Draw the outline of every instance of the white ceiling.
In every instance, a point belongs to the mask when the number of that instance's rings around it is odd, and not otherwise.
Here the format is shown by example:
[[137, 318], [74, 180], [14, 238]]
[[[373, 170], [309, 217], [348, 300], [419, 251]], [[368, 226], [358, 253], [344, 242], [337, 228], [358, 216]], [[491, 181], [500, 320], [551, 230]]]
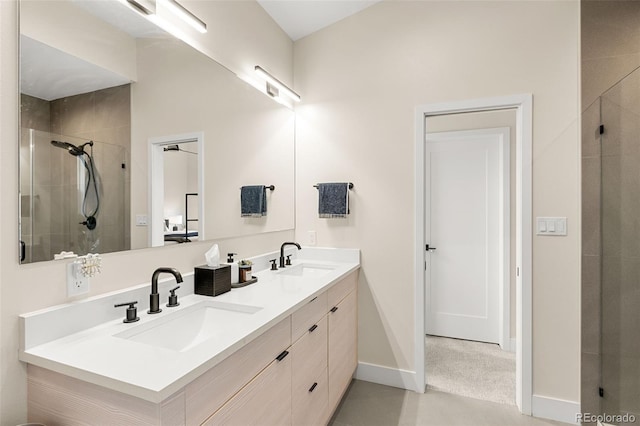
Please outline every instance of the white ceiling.
[[129, 83], [130, 81], [126, 78], [83, 60], [25, 36], [21, 34], [20, 41], [20, 52], [21, 62], [20, 66], [21, 92], [31, 96], [49, 101], [88, 92]]
[[258, 2], [284, 31], [295, 41], [343, 19], [377, 3], [382, 0], [257, 0]]

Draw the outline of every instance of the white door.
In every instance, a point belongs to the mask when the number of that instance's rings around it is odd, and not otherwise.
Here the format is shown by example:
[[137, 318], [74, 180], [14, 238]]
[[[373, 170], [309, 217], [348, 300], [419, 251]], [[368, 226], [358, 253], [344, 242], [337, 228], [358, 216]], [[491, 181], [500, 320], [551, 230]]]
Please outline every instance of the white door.
[[488, 342], [499, 343], [501, 333], [501, 292], [505, 283], [504, 260], [505, 223], [508, 217], [508, 204], [505, 212], [509, 175], [508, 162], [509, 130], [500, 128], [455, 132], [431, 133], [426, 136], [426, 150], [425, 197], [426, 207], [425, 240], [428, 245], [426, 259], [426, 309], [426, 334]]

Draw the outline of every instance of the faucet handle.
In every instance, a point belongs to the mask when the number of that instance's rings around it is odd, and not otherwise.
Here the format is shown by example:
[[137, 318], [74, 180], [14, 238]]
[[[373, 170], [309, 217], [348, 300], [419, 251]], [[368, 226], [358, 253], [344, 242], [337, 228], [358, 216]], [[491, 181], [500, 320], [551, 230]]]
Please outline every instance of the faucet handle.
[[132, 301], [134, 302], [127, 302], [119, 304], [115, 304], [114, 307], [118, 308], [116, 307], [129, 306], [126, 310], [126, 318], [122, 321], [125, 323], [130, 323], [139, 321], [140, 318], [137, 315], [137, 308], [134, 306], [139, 302], [135, 301]]
[[278, 270], [277, 266], [276, 265], [276, 259], [273, 259], [269, 260], [271, 263], [271, 268], [272, 272], [274, 270]]
[[291, 265], [291, 256], [293, 255], [287, 255], [286, 258], [286, 265], [289, 266]]
[[178, 286], [168, 291], [170, 291], [168, 302], [166, 305], [168, 307], [174, 307], [179, 306], [178, 297], [175, 293], [176, 290], [180, 288], [180, 286]]

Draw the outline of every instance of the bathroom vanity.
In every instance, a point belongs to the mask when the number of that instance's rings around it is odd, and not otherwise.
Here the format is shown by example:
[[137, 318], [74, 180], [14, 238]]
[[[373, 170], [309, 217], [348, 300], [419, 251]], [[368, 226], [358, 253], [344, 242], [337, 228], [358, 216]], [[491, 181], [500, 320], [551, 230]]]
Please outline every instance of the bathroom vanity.
[[[147, 284], [124, 291], [20, 316], [23, 339], [20, 358], [28, 364], [28, 421], [57, 425], [219, 425], [295, 425], [327, 424], [349, 384], [357, 364], [357, 287], [359, 263], [359, 250], [304, 248], [288, 267], [273, 272], [266, 267], [273, 254], [256, 257], [258, 283], [212, 298], [182, 292], [179, 308], [166, 308], [158, 315], [146, 315]], [[123, 307], [114, 310], [112, 302], [138, 297], [140, 322], [125, 324]], [[159, 285], [163, 298], [174, 281], [166, 280]], [[95, 319], [85, 318], [83, 330], [79, 316], [98, 312]], [[185, 274], [184, 288], [192, 287], [192, 274]], [[104, 322], [102, 308], [113, 318]], [[47, 324], [52, 331], [48, 338], [45, 330]]]

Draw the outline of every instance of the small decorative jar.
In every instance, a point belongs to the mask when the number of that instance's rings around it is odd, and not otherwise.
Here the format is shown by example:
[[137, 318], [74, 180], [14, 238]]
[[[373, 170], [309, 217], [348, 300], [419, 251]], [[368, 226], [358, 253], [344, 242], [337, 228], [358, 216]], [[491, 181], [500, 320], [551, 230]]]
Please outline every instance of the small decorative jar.
[[239, 282], [242, 283], [249, 281], [252, 279], [252, 262], [247, 260], [242, 260], [238, 262], [239, 272]]

